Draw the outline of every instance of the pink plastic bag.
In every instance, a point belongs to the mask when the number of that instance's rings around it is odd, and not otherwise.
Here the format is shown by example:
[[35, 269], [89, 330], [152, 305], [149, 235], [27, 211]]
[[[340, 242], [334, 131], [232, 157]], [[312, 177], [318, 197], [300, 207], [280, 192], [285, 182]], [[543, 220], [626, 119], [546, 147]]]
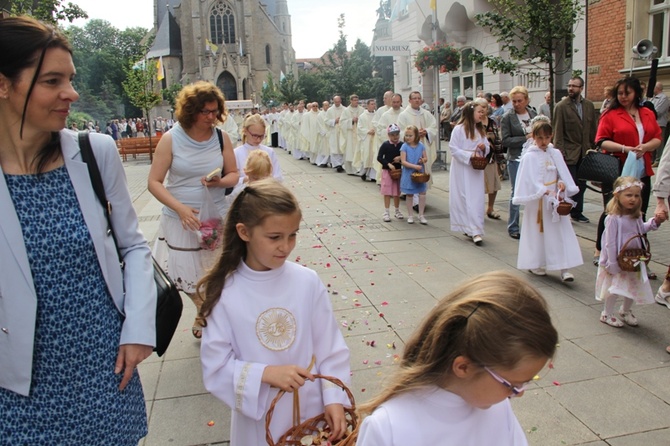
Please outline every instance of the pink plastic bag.
[[199, 219], [200, 217], [200, 228], [197, 232], [199, 239], [200, 248], [207, 250], [215, 250], [221, 244], [223, 235], [223, 220], [219, 214], [217, 207], [212, 198], [208, 187], [204, 187], [202, 204], [200, 208]]

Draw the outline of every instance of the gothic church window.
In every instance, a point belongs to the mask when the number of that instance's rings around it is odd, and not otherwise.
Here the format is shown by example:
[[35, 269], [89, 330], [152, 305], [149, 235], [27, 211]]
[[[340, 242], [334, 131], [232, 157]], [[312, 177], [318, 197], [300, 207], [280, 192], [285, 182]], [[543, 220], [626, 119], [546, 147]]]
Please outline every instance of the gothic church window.
[[236, 44], [235, 23], [235, 17], [232, 8], [227, 4], [223, 2], [218, 2], [213, 7], [210, 14], [210, 32], [212, 42], [216, 44]]

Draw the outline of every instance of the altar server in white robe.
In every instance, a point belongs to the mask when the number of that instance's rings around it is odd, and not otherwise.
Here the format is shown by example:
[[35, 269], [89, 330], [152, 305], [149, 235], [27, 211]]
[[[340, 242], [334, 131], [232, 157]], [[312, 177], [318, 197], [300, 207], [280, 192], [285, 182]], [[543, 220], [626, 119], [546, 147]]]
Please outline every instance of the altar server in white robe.
[[[393, 92], [391, 91], [385, 91], [383, 98], [383, 106], [379, 107], [375, 113], [375, 120], [374, 118], [376, 134], [378, 142], [378, 149], [386, 140], [386, 130], [389, 125], [381, 126], [380, 124], [383, 114], [387, 111], [391, 109], [392, 104]], [[382, 166], [375, 158], [374, 163], [375, 176], [377, 184], [381, 184], [381, 176]]]
[[344, 109], [340, 118], [340, 124], [341, 138], [340, 140], [341, 150], [344, 155], [344, 168], [347, 174], [352, 175], [357, 174], [357, 170], [353, 166], [354, 157], [358, 146], [358, 142], [357, 129], [359, 117], [364, 111], [363, 107], [359, 107], [359, 99], [357, 95], [350, 95], [350, 105]]
[[278, 122], [279, 140], [279, 147], [285, 149], [287, 145], [286, 136], [286, 128], [285, 130], [286, 122], [286, 116], [289, 112], [289, 108], [288, 103], [284, 103], [281, 110], [278, 115], [278, 119], [277, 124]]
[[377, 153], [380, 146], [377, 136], [375, 117], [376, 101], [373, 99], [369, 99], [366, 104], [367, 110], [360, 115], [357, 128], [357, 149], [354, 156], [353, 167], [361, 173], [361, 177], [364, 182], [367, 178], [371, 181], [375, 181], [376, 175], [374, 168]]
[[420, 445], [460, 446], [528, 446], [524, 431], [513, 413], [509, 398], [522, 396], [526, 387], [537, 375], [542, 380], [556, 349], [558, 335], [549, 315], [547, 305], [540, 293], [524, 280], [510, 273], [498, 271], [470, 278], [438, 303], [407, 342], [400, 364], [379, 395], [358, 407], [362, 414], [372, 413], [363, 420], [356, 446], [397, 446]]
[[317, 167], [327, 168], [330, 161], [330, 134], [334, 131], [326, 125], [327, 119], [327, 112], [330, 107], [329, 101], [323, 101], [321, 110], [319, 110], [319, 118], [321, 121], [321, 125], [320, 123], [322, 133], [319, 139], [316, 163]]
[[257, 114], [247, 116], [242, 127], [242, 140], [243, 144], [235, 148], [234, 152], [239, 172], [240, 178], [234, 192], [235, 196], [237, 191], [246, 183], [246, 174], [244, 168], [246, 165], [247, 159], [250, 153], [255, 150], [261, 150], [267, 153], [272, 165], [272, 176], [278, 181], [283, 181], [283, 176], [278, 158], [273, 148], [267, 146], [260, 143], [265, 132], [266, 121]]
[[329, 108], [326, 114], [326, 125], [330, 136], [329, 141], [331, 166], [339, 172], [344, 172], [344, 168], [342, 166], [344, 162], [341, 140], [340, 121], [341, 116], [345, 108], [342, 104], [341, 96], [333, 96], [333, 106]]
[[474, 170], [470, 162], [472, 157], [484, 157], [490, 149], [485, 129], [482, 122], [485, 117], [486, 110], [475, 102], [469, 102], [463, 107], [462, 121], [453, 130], [449, 146], [451, 151], [452, 161], [449, 183], [450, 187], [450, 198], [449, 202], [450, 210], [451, 230], [462, 233], [471, 238], [476, 245], [481, 245], [484, 232], [485, 190], [484, 170]]
[[[324, 412], [332, 433], [330, 441], [340, 438], [346, 431], [344, 407], [351, 405], [342, 389], [327, 381], [312, 381], [317, 373], [336, 377], [346, 383], [350, 381], [349, 351], [334, 315], [327, 290], [314, 271], [287, 260], [296, 243], [296, 234], [300, 226], [301, 212], [296, 199], [288, 189], [273, 179], [256, 180], [242, 190], [233, 203], [225, 227], [223, 252], [216, 265], [199, 283], [199, 292], [206, 298], [201, 311], [206, 321], [201, 346], [201, 361], [205, 388], [231, 408], [231, 446], [266, 445], [266, 414], [278, 391], [299, 392], [301, 422]], [[278, 400], [269, 429], [275, 443], [293, 424], [293, 397], [289, 394]]]
[[560, 199], [575, 205], [569, 198], [579, 192], [579, 188], [574, 182], [560, 150], [554, 148], [550, 142], [552, 137], [552, 128], [546, 117], [538, 117], [531, 120], [532, 138], [522, 154], [516, 180], [513, 204], [525, 205], [523, 216], [517, 263], [517, 268], [527, 270], [536, 275], [546, 275], [546, 270], [560, 270], [562, 282], [572, 282], [575, 278], [567, 269], [584, 264], [580, 247], [572, 225], [570, 215], [561, 216], [554, 210]]

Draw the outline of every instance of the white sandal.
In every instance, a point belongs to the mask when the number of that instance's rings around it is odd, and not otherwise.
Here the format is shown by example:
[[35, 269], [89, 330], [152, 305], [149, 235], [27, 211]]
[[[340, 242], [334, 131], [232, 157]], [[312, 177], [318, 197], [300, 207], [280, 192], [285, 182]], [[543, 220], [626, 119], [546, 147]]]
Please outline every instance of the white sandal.
[[620, 328], [624, 326], [623, 322], [618, 319], [614, 316], [612, 315], [608, 315], [603, 312], [600, 317], [600, 321], [608, 325], [616, 328]]

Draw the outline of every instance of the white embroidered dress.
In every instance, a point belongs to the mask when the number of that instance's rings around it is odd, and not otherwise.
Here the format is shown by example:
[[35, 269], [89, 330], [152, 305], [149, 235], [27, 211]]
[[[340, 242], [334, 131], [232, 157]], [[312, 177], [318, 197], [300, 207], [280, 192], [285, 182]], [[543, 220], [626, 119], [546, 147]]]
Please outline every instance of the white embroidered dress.
[[[237, 270], [227, 280], [220, 300], [215, 306], [203, 330], [201, 357], [204, 384], [206, 389], [232, 409], [231, 430], [231, 446], [265, 445], [265, 414], [279, 390], [261, 382], [263, 371], [267, 365], [296, 365], [307, 367], [315, 355], [316, 364], [310, 372], [334, 376], [346, 383], [350, 382], [349, 352], [334, 316], [328, 293], [315, 271], [287, 261], [281, 268], [262, 272], [251, 270], [242, 261]], [[323, 412], [325, 405], [335, 403], [350, 404], [344, 391], [329, 382], [307, 382], [299, 389], [301, 421]], [[286, 394], [276, 406], [272, 420], [271, 431], [275, 441], [291, 427], [293, 398]]]
[[[551, 270], [568, 269], [583, 264], [581, 250], [569, 216], [559, 216], [554, 210], [558, 180], [566, 185], [565, 196], [570, 197], [579, 191], [571, 176], [560, 151], [550, 144], [546, 152], [531, 144], [522, 154], [516, 180], [513, 203], [525, 206], [523, 216], [517, 263], [518, 269], [534, 269], [542, 267]], [[549, 195], [544, 194], [549, 190]]]

